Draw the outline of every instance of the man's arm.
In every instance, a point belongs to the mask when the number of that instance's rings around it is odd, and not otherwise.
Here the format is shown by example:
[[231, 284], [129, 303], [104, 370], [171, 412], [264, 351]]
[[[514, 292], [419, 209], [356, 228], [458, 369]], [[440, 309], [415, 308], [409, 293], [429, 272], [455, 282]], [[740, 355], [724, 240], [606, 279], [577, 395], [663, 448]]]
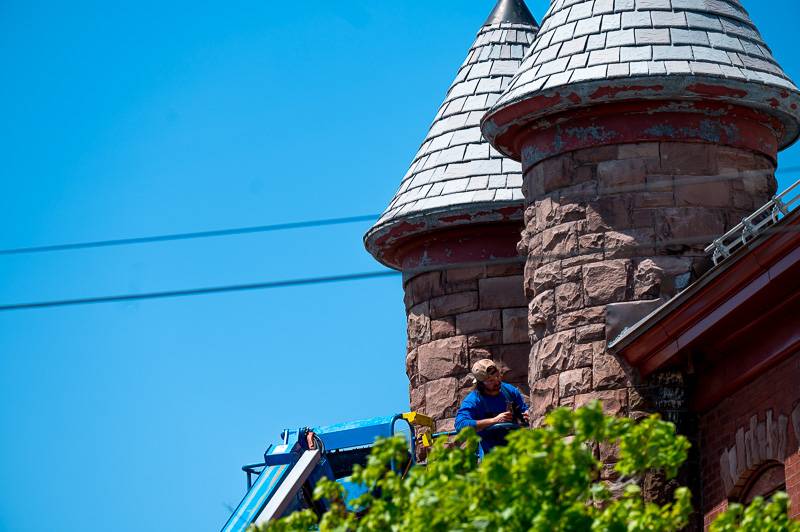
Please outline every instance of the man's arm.
[[483, 430], [489, 427], [499, 423], [508, 423], [512, 422], [513, 417], [511, 412], [507, 411], [501, 413], [494, 417], [482, 420], [477, 421], [475, 426], [477, 431]]
[[485, 429], [498, 423], [511, 422], [513, 415], [509, 412], [504, 412], [493, 417], [484, 419], [476, 419], [478, 412], [477, 405], [470, 401], [469, 396], [462, 404], [459, 409], [456, 416], [455, 427], [458, 432], [467, 427], [474, 427], [477, 432]]

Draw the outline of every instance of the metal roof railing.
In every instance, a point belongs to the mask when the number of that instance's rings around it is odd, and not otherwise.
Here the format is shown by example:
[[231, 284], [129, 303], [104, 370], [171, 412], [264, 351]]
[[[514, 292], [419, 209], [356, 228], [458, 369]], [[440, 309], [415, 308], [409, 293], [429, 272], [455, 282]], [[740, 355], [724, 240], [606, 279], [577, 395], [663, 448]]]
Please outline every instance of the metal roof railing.
[[768, 228], [773, 226], [800, 205], [800, 181], [797, 181], [785, 191], [747, 217], [739, 224], [724, 235], [717, 239], [705, 249], [705, 253], [710, 253], [715, 266], [721, 263], [741, 248], [764, 232]]

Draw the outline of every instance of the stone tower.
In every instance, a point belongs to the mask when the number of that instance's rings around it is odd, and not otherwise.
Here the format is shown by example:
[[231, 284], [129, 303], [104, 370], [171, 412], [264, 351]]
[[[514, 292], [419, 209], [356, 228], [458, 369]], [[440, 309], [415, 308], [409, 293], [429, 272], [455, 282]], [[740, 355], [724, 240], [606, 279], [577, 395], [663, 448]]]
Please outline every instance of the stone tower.
[[527, 333], [527, 306], [522, 287], [522, 264], [515, 249], [523, 221], [522, 175], [520, 163], [503, 157], [484, 140], [479, 127], [480, 119], [508, 87], [539, 27], [522, 0], [500, 0], [477, 36], [423, 142], [389, 207], [365, 236], [366, 249], [383, 264], [403, 271], [408, 325], [407, 367], [412, 408], [436, 418], [438, 430], [451, 428], [458, 403], [469, 385], [466, 378], [472, 361], [489, 356], [507, 369], [507, 380], [527, 386], [527, 362], [530, 342]]
[[633, 415], [653, 407], [644, 391], [674, 387], [656, 407], [671, 417], [681, 408], [681, 374], [661, 375], [647, 387], [626, 372], [606, 348], [619, 321], [632, 325], [649, 307], [641, 301], [665, 301], [704, 269], [704, 247], [775, 194], [774, 174], [778, 152], [798, 137], [800, 94], [778, 64], [739, 0], [553, 0], [535, 41], [509, 88], [483, 119], [482, 130], [492, 145], [505, 155], [523, 162], [526, 230], [521, 244], [528, 256], [524, 277], [533, 345], [530, 357], [531, 400], [535, 419], [557, 405], [579, 405], [598, 397], [612, 413]]

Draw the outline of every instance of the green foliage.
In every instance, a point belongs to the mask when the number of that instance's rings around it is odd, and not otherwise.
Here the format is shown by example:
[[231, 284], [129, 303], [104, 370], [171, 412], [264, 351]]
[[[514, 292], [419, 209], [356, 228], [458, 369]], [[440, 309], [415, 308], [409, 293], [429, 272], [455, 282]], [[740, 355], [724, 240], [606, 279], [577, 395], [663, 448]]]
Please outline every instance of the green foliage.
[[800, 523], [788, 519], [788, 511], [789, 497], [784, 493], [776, 493], [770, 502], [765, 502], [761, 497], [757, 498], [746, 509], [740, 504], [732, 504], [726, 512], [719, 516], [711, 526], [711, 532], [800, 532]]
[[[674, 426], [654, 416], [639, 422], [605, 416], [600, 405], [595, 403], [575, 411], [561, 409], [551, 412], [543, 429], [517, 431], [510, 435], [506, 446], [496, 447], [479, 465], [475, 457], [479, 439], [473, 430], [464, 430], [456, 438], [456, 447], [448, 446], [445, 439], [438, 439], [430, 453], [427, 466], [412, 468], [405, 479], [392, 472], [391, 464], [405, 461], [407, 449], [403, 438], [378, 441], [366, 466], [354, 468], [352, 480], [374, 488], [355, 502], [364, 510], [359, 517], [345, 510], [341, 485], [325, 480], [316, 487], [315, 498], [329, 501], [330, 509], [319, 522], [311, 511], [299, 512], [255, 532], [278, 532], [317, 529], [327, 532], [406, 531], [585, 531], [602, 532], [675, 531], [686, 527], [691, 510], [690, 492], [684, 488], [677, 489], [673, 502], [662, 506], [644, 501], [638, 484], [647, 471], [660, 471], [672, 479], [687, 456], [690, 443], [683, 437], [675, 434]], [[770, 505], [755, 505], [746, 511], [734, 507], [720, 519], [715, 532], [738, 530], [798, 531], [785, 523], [786, 499], [777, 499]], [[596, 449], [600, 443], [618, 448], [616, 494], [600, 477], [602, 463], [598, 460]]]

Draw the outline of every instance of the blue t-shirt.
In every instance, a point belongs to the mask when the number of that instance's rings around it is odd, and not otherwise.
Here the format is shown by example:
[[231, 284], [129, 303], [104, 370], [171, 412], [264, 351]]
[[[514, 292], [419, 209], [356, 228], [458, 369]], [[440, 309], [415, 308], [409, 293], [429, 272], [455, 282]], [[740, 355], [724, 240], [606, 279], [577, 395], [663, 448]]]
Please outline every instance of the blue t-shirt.
[[[502, 390], [495, 396], [480, 393], [477, 389], [472, 391], [463, 401], [456, 415], [455, 426], [457, 432], [467, 427], [475, 427], [477, 421], [494, 417], [503, 412], [507, 411], [506, 397], [513, 401], [521, 412], [526, 412], [528, 408], [519, 390], [511, 384], [501, 383]], [[483, 431], [479, 431], [482, 441], [481, 445], [485, 452], [502, 442], [504, 438], [497, 439], [488, 437]]]

